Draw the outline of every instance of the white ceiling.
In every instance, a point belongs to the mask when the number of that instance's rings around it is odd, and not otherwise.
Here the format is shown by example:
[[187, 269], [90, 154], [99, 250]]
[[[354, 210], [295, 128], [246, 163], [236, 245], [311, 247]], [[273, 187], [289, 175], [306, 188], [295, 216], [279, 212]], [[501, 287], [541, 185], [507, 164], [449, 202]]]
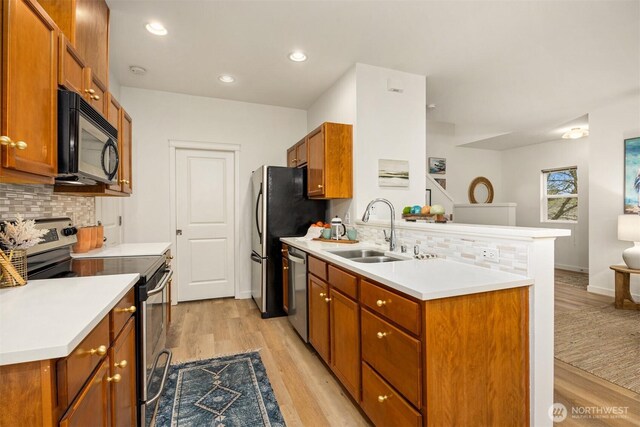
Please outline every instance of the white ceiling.
[[[305, 109], [356, 62], [427, 75], [427, 101], [438, 105], [429, 113], [429, 119], [451, 123], [471, 134], [470, 141], [535, 129], [548, 129], [586, 114], [594, 107], [640, 89], [640, 1], [380, 1], [376, 2], [360, 1], [140, 1], [108, 0], [111, 10], [111, 69], [121, 85]], [[162, 22], [170, 33], [158, 38], [146, 32], [143, 25], [153, 19]], [[310, 58], [306, 63], [292, 63], [286, 56], [294, 49], [304, 50]], [[227, 72], [238, 79], [233, 85], [223, 85], [216, 77]], [[129, 65], [141, 65], [149, 71], [145, 76], [132, 75], [128, 69]]]

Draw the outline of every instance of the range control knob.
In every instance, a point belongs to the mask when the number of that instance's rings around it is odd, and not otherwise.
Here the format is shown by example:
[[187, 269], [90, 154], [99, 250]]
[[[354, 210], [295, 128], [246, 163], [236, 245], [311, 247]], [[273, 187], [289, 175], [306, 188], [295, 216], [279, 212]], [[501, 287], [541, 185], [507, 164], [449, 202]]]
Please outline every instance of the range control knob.
[[65, 228], [62, 230], [62, 234], [65, 236], [69, 236], [77, 234], [77, 228], [75, 227], [67, 227], [69, 228]]

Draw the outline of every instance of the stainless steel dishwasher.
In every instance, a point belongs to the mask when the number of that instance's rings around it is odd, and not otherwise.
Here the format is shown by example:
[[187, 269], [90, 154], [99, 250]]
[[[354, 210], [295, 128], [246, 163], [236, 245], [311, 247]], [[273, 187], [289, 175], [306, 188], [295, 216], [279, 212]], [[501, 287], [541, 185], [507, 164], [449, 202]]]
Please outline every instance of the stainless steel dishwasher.
[[288, 318], [290, 322], [304, 341], [308, 343], [308, 324], [307, 301], [307, 253], [290, 246], [288, 254], [289, 266], [289, 303]]

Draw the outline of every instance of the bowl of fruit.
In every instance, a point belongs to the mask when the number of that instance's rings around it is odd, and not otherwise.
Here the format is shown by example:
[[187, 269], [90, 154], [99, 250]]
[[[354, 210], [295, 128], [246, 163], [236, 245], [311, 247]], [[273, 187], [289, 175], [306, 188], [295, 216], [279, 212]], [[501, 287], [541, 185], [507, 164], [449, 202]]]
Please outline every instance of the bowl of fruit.
[[404, 207], [402, 213], [402, 218], [407, 221], [430, 220], [435, 220], [435, 222], [446, 222], [445, 211], [444, 206], [437, 204], [431, 206], [427, 205], [421, 206], [417, 205]]

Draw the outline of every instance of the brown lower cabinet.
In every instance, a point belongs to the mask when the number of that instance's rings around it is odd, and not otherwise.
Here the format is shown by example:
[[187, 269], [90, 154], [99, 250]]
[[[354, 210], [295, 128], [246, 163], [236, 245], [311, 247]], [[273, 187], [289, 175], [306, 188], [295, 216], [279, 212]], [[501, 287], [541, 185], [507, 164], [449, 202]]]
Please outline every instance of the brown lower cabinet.
[[[121, 307], [128, 305], [134, 294], [133, 288], [118, 303], [68, 356], [64, 358], [0, 366], [0, 394], [2, 401], [0, 415], [0, 426], [47, 427], [59, 425], [63, 427], [79, 426], [130, 427], [137, 426], [136, 363], [135, 319], [130, 311], [122, 311]], [[113, 330], [115, 324], [118, 330]]]
[[359, 332], [359, 307], [357, 302], [337, 290], [327, 283], [312, 274], [309, 274], [309, 341], [339, 379], [345, 388], [355, 399], [359, 399], [360, 393], [360, 355]]
[[337, 378], [376, 426], [490, 426], [529, 426], [529, 287], [524, 287], [424, 301], [419, 300], [315, 257], [308, 256], [309, 341]]

